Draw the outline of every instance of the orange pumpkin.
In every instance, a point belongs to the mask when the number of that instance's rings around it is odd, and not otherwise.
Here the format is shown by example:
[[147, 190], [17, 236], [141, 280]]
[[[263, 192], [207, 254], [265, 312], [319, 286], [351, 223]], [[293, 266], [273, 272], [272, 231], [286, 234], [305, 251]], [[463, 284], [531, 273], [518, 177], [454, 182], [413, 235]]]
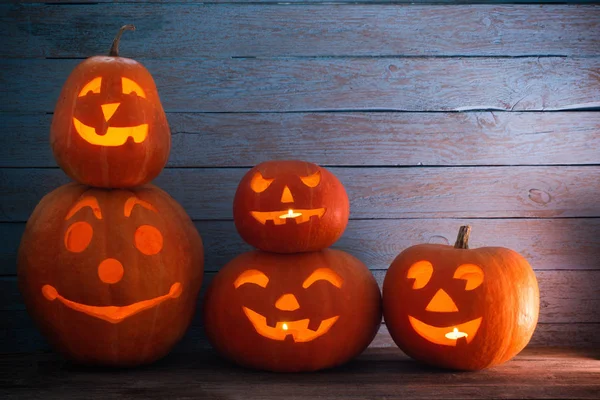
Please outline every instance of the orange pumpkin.
[[72, 71], [65, 84], [56, 105], [52, 122], [50, 140], [54, 155], [59, 165], [70, 177], [79, 182], [91, 186], [113, 188], [131, 187], [146, 183], [155, 178], [166, 164], [170, 149], [170, 131], [153, 78], [147, 70], [138, 61], [118, 56], [118, 46], [121, 34], [127, 29], [134, 29], [132, 25], [126, 25], [119, 31], [108, 56], [94, 56], [83, 61]]
[[28, 311], [51, 344], [70, 359], [87, 364], [130, 366], [152, 362], [166, 354], [183, 335], [193, 316], [203, 273], [203, 249], [200, 237], [186, 213], [168, 194], [156, 187], [149, 185], [127, 190], [96, 189], [74, 183], [60, 187], [43, 198], [28, 221], [20, 246], [18, 260], [18, 277], [20, 289]]
[[212, 281], [206, 294], [204, 306], [205, 327], [208, 338], [215, 348], [228, 358], [244, 366], [273, 371], [312, 371], [339, 365], [355, 357], [365, 349], [374, 337], [381, 320], [381, 300], [379, 288], [373, 276], [364, 264], [352, 256], [342, 251], [326, 249], [318, 252], [289, 254], [278, 254], [256, 251], [242, 254], [226, 265]]
[[478, 370], [504, 362], [515, 356], [527, 345], [536, 327], [539, 310], [539, 292], [536, 277], [530, 265], [521, 255], [509, 249], [498, 247], [487, 247], [468, 250], [468, 239], [470, 227], [462, 226], [455, 247], [438, 244], [421, 244], [406, 249], [392, 263], [385, 277], [383, 288], [384, 317], [391, 336], [399, 347], [407, 354], [415, 359], [435, 366], [463, 370]]
[[243, 239], [252, 246], [265, 251], [281, 253], [310, 252], [329, 247], [341, 236], [348, 222], [349, 212], [349, 202], [345, 189], [338, 179], [329, 171], [312, 163], [294, 160], [286, 161], [268, 161], [255, 166], [242, 178], [235, 195], [233, 209], [234, 220], [238, 232]]

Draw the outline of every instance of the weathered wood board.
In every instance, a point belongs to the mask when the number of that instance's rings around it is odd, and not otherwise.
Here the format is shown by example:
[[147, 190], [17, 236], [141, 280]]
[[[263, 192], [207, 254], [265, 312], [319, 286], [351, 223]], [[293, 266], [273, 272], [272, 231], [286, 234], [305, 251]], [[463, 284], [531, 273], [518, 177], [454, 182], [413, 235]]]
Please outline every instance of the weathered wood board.
[[[565, 345], [599, 348], [600, 306], [600, 151], [600, 5], [487, 4], [507, 1], [476, 1], [483, 4], [430, 4], [426, 1], [342, 1], [335, 5], [321, 0], [291, 1], [281, 5], [269, 0], [197, 1], [83, 1], [76, 4], [44, 1], [0, 5], [0, 34], [8, 39], [0, 51], [0, 318], [0, 352], [28, 351], [47, 347], [25, 312], [16, 287], [16, 253], [26, 219], [42, 196], [68, 180], [53, 161], [48, 138], [54, 103], [70, 70], [85, 57], [105, 53], [118, 26], [133, 22], [139, 30], [127, 34], [120, 47], [123, 55], [141, 60], [155, 78], [174, 135], [168, 167], [156, 181], [186, 208], [203, 237], [206, 249], [206, 282], [236, 254], [251, 249], [238, 237], [231, 219], [231, 204], [237, 183], [250, 166], [268, 159], [301, 158], [325, 165], [338, 175], [348, 190], [352, 211], [348, 230], [335, 247], [351, 252], [370, 267], [380, 283], [391, 260], [406, 247], [423, 242], [452, 243], [459, 225], [473, 225], [472, 247], [495, 245], [512, 248], [525, 256], [536, 270], [542, 294], [540, 322], [531, 346]], [[191, 330], [176, 350], [182, 352], [207, 347], [198, 313]], [[384, 324], [372, 346], [393, 346]], [[543, 389], [541, 395], [565, 395], [570, 392]], [[525, 393], [507, 390], [506, 397]]]
[[[542, 111], [582, 109], [598, 109], [600, 105], [600, 58], [539, 57], [513, 58], [378, 58], [364, 58], [262, 59], [258, 58], [230, 59], [177, 59], [171, 60], [151, 59], [141, 60], [154, 76], [165, 110], [172, 112], [241, 112], [354, 111], [460, 111], [473, 110]], [[52, 112], [62, 85], [70, 72], [81, 60], [63, 59], [0, 59], [0, 80], [5, 88], [0, 95], [0, 112]], [[36, 79], [12, 79], [16, 76], [25, 76], [24, 72], [35, 75]]]
[[[440, 166], [495, 165], [579, 165], [600, 164], [600, 113], [596, 112], [490, 112], [434, 113], [248, 113], [229, 114], [212, 113], [171, 113], [167, 115], [172, 135], [172, 147], [168, 167], [248, 167], [269, 159], [302, 159], [329, 166]], [[52, 114], [7, 114], [0, 126], [0, 167], [56, 167], [48, 141]]]
[[594, 5], [574, 7], [562, 5], [530, 6], [467, 5], [453, 6], [416, 6], [352, 4], [300, 5], [243, 5], [185, 4], [123, 4], [116, 7], [110, 4], [72, 5], [6, 5], [1, 7], [0, 30], [3, 36], [12, 38], [0, 50], [0, 58], [82, 58], [106, 52], [117, 29], [125, 23], [134, 23], [137, 28], [136, 34], [128, 34], [121, 45], [122, 53], [128, 57], [177, 58], [206, 57], [337, 56], [379, 56], [383, 55], [438, 56], [512, 56], [534, 55], [584, 56], [597, 55], [600, 44], [600, 7]]
[[[352, 219], [411, 218], [503, 218], [600, 217], [600, 204], [597, 200], [600, 192], [600, 165], [586, 166], [551, 166], [428, 168], [380, 168], [333, 167], [329, 169], [343, 182], [350, 200]], [[186, 210], [193, 220], [232, 219], [232, 203], [236, 188], [247, 168], [183, 168], [179, 169], [165, 169], [154, 182], [175, 198]], [[44, 195], [70, 180], [60, 169], [4, 168], [0, 170], [0, 188], [5, 200], [0, 206], [0, 221], [26, 221], [35, 206]]]
[[[402, 219], [380, 220], [351, 220], [343, 236], [333, 247], [346, 251], [358, 258], [373, 270], [384, 270], [400, 252], [409, 247], [421, 243], [453, 244], [460, 225], [470, 224], [473, 228], [470, 247], [499, 246], [510, 248], [525, 256], [535, 270], [600, 270], [600, 218], [568, 218], [563, 219]], [[195, 225], [202, 237], [205, 249], [205, 271], [217, 271], [228, 262], [241, 253], [252, 249], [248, 244], [244, 243], [237, 233], [233, 221], [196, 221]], [[0, 271], [0, 275], [14, 275], [16, 271], [16, 256], [19, 243], [26, 223], [0, 223]]]

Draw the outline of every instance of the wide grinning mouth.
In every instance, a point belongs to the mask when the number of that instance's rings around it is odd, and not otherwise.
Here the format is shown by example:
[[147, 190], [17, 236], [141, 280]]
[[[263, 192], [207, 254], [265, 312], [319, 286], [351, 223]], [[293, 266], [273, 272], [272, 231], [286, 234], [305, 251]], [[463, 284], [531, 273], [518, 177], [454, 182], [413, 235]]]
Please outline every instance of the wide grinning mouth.
[[446, 327], [436, 327], [425, 323], [411, 316], [408, 316], [411, 325], [418, 334], [432, 343], [449, 346], [456, 346], [461, 339], [469, 343], [473, 340], [480, 326], [482, 319], [482, 317], [459, 324]]
[[171, 287], [168, 294], [151, 299], [141, 301], [125, 306], [92, 306], [79, 303], [69, 300], [59, 294], [57, 290], [52, 285], [44, 285], [41, 290], [45, 298], [51, 301], [58, 299], [69, 308], [106, 321], [115, 324], [121, 322], [126, 318], [147, 309], [154, 307], [163, 302], [169, 299], [179, 297], [182, 292], [182, 284], [176, 281]]
[[86, 125], [76, 118], [72, 118], [75, 128], [81, 137], [89, 143], [94, 145], [107, 146], [123, 146], [130, 137], [132, 137], [135, 143], [141, 143], [146, 139], [148, 132], [148, 123], [130, 127], [108, 127], [106, 133], [103, 135], [98, 135], [95, 128], [90, 126]]
[[258, 333], [262, 336], [273, 340], [284, 341], [290, 334], [295, 342], [309, 342], [325, 334], [335, 323], [339, 318], [339, 316], [335, 316], [321, 321], [321, 322], [316, 330], [312, 330], [308, 328], [311, 319], [305, 319], [293, 321], [277, 322], [274, 328], [267, 325], [266, 317], [246, 307], [242, 307], [244, 312]]
[[313, 217], [320, 219], [324, 214], [326, 210], [325, 208], [318, 208], [316, 209], [291, 209], [280, 211], [268, 211], [264, 212], [258, 211], [250, 211], [251, 215], [260, 223], [264, 225], [269, 221], [272, 221], [274, 225], [281, 225], [286, 224], [289, 220], [296, 224], [301, 224], [309, 221]]

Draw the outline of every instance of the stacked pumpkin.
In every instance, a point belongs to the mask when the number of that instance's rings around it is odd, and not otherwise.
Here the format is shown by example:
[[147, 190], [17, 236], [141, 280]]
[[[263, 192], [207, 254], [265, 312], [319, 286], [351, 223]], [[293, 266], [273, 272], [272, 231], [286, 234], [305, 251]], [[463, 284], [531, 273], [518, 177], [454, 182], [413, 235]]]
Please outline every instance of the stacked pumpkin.
[[213, 279], [205, 297], [204, 310], [206, 333], [213, 346], [226, 357], [244, 366], [275, 371], [313, 371], [342, 364], [362, 352], [374, 337], [381, 321], [381, 297], [377, 283], [367, 267], [356, 258], [340, 250], [327, 249], [342, 235], [348, 222], [349, 200], [343, 185], [330, 171], [311, 163], [300, 161], [270, 161], [255, 166], [241, 180], [234, 198], [233, 212], [236, 229], [245, 241], [260, 250], [242, 254], [226, 265]]
[[60, 167], [77, 182], [65, 185], [46, 195], [35, 209], [27, 224], [19, 250], [18, 269], [19, 286], [29, 313], [52, 345], [70, 359], [87, 364], [130, 366], [152, 362], [166, 354], [183, 335], [193, 316], [203, 272], [203, 249], [200, 237], [183, 208], [164, 191], [147, 183], [157, 176], [166, 164], [170, 149], [170, 131], [152, 76], [139, 62], [118, 56], [119, 41], [123, 32], [134, 27], [128, 25], [121, 28], [114, 41], [109, 55], [92, 57], [79, 64], [66, 81], [55, 109], [50, 138], [54, 155]]

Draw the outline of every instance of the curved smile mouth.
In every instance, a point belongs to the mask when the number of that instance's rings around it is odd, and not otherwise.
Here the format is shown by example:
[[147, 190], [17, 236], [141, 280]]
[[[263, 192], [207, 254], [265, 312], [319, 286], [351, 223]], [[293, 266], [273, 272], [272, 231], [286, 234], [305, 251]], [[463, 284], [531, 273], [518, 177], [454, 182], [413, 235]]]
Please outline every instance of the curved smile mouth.
[[315, 217], [319, 219], [325, 214], [325, 208], [318, 208], [316, 209], [298, 209], [278, 211], [269, 211], [265, 212], [257, 211], [251, 211], [251, 215], [260, 223], [264, 225], [269, 221], [272, 221], [274, 225], [282, 225], [292, 220], [297, 224], [301, 224], [310, 221], [311, 217]]
[[246, 307], [242, 307], [244, 312], [258, 333], [262, 336], [273, 340], [282, 341], [290, 334], [295, 342], [309, 342], [325, 334], [335, 323], [338, 320], [339, 316], [334, 317], [322, 320], [317, 330], [307, 329], [311, 319], [304, 319], [295, 321], [277, 322], [275, 327], [267, 326], [266, 317], [253, 311]]
[[114, 324], [121, 322], [126, 318], [147, 309], [154, 307], [163, 302], [171, 298], [178, 298], [182, 292], [182, 287], [181, 283], [177, 282], [172, 285], [168, 294], [151, 299], [141, 301], [125, 306], [92, 306], [79, 303], [69, 300], [59, 294], [57, 290], [52, 285], [44, 285], [41, 290], [44, 297], [50, 301], [58, 299], [64, 304], [70, 308], [75, 310]]
[[98, 135], [95, 128], [84, 124], [74, 116], [73, 121], [75, 128], [81, 137], [89, 143], [94, 145], [109, 146], [121, 146], [126, 143], [129, 137], [132, 137], [135, 143], [141, 143], [146, 139], [148, 132], [148, 123], [130, 127], [109, 127], [104, 135]]
[[437, 344], [449, 346], [456, 346], [460, 339], [466, 340], [467, 344], [473, 340], [480, 326], [482, 319], [482, 317], [461, 324], [445, 327], [437, 327], [429, 325], [411, 316], [408, 316], [412, 328], [421, 336], [431, 342]]

